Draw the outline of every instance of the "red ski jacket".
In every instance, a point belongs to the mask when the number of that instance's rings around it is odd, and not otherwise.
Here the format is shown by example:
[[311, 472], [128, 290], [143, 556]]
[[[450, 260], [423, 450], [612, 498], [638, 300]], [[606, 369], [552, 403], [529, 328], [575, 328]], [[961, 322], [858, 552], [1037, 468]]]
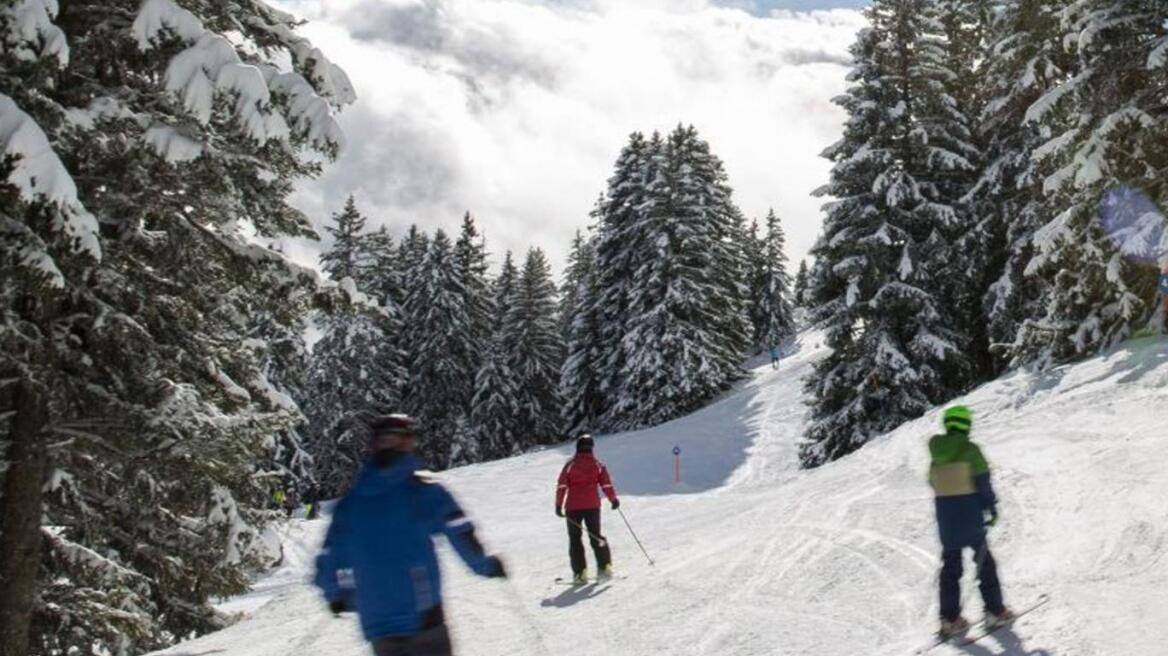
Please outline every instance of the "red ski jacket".
[[556, 494], [556, 508], [563, 507], [568, 511], [598, 509], [600, 505], [600, 497], [596, 490], [598, 485], [610, 501], [616, 501], [617, 497], [606, 467], [590, 453], [579, 453], [566, 463], [559, 476]]

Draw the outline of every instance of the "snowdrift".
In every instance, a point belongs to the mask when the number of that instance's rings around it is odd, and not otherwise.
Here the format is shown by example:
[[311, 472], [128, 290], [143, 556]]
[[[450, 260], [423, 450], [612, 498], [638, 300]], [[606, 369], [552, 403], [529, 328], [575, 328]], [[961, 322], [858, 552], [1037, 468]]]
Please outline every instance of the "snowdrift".
[[[623, 580], [578, 590], [553, 581], [569, 573], [564, 525], [553, 514], [554, 483], [568, 447], [442, 473], [441, 477], [477, 521], [485, 544], [505, 557], [513, 577], [507, 582], [476, 579], [444, 548], [448, 616], [461, 656], [595, 654], [887, 656], [911, 654], [929, 643], [937, 612], [935, 581], [939, 550], [933, 525], [925, 442], [939, 424], [937, 411], [876, 440], [855, 455], [811, 472], [797, 469], [796, 452], [804, 414], [800, 380], [822, 353], [818, 333], [803, 334], [798, 351], [775, 371], [768, 364], [754, 370], [752, 379], [701, 412], [653, 429], [599, 438], [596, 454], [610, 466], [626, 515], [658, 565], [650, 567], [616, 514], [605, 510], [604, 521]], [[1066, 656], [1153, 656], [1168, 653], [1168, 565], [1164, 558], [1168, 528], [1168, 469], [1161, 456], [1168, 450], [1168, 339], [1134, 341], [1112, 354], [1040, 374], [1016, 372], [981, 388], [962, 400], [975, 411], [974, 433], [992, 464], [1003, 518], [991, 536], [1008, 604], [1025, 605], [1045, 591], [1053, 600], [1015, 626], [964, 650], [942, 645], [930, 654]], [[352, 617], [333, 619], [306, 581], [327, 520], [285, 526], [286, 565], [258, 583], [254, 592], [223, 605], [244, 619], [225, 630], [159, 653], [173, 655], [280, 656], [310, 654], [353, 656], [369, 654]], [[683, 483], [674, 483], [672, 447], [681, 446]], [[982, 613], [974, 591], [965, 614], [979, 620]]]

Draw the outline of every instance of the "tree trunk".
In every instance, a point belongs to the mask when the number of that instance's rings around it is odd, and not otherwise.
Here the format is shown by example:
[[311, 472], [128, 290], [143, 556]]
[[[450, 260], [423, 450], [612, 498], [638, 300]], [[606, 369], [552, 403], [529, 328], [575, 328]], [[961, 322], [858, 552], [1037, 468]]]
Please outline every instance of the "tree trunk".
[[0, 500], [0, 591], [0, 656], [26, 656], [29, 652], [29, 628], [40, 561], [42, 500], [47, 464], [46, 446], [42, 437], [42, 430], [47, 420], [46, 404], [42, 395], [28, 380], [22, 380], [15, 394], [15, 415], [10, 436], [11, 441], [5, 457], [9, 464], [4, 481], [3, 496]]

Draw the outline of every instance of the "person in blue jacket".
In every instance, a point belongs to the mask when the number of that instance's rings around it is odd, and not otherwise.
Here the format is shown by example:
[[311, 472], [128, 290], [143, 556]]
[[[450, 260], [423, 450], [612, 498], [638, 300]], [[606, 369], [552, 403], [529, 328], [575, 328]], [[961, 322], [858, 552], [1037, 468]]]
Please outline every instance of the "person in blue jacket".
[[954, 406], [944, 410], [943, 421], [946, 432], [931, 438], [929, 444], [931, 459], [929, 481], [934, 490], [936, 515], [939, 537], [942, 544], [942, 567], [939, 578], [941, 626], [939, 636], [944, 639], [963, 633], [970, 628], [970, 623], [961, 616], [960, 583], [963, 566], [963, 550], [968, 547], [974, 550], [980, 590], [986, 613], [985, 628], [992, 629], [1012, 622], [1015, 616], [1004, 604], [995, 559], [988, 549], [986, 527], [995, 525], [998, 519], [997, 499], [992, 486], [989, 465], [977, 444], [970, 439], [972, 412], [965, 406]]
[[471, 523], [450, 493], [442, 486], [415, 473], [420, 463], [412, 453], [417, 441], [417, 421], [405, 415], [388, 415], [372, 420], [369, 457], [352, 489], [338, 502], [316, 563], [315, 584], [320, 588], [334, 615], [356, 610], [364, 633], [377, 656], [449, 656], [453, 652], [443, 613], [440, 574], [432, 536], [442, 532], [458, 554], [476, 574], [487, 577], [506, 577], [502, 562], [496, 557], [486, 555]]

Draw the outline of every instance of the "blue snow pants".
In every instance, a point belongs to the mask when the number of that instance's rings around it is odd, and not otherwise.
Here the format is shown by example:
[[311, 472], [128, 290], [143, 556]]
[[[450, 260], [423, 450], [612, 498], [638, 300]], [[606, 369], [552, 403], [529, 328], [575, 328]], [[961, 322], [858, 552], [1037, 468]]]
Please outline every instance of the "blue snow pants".
[[[950, 621], [954, 620], [960, 615], [961, 609], [960, 581], [963, 571], [963, 548], [943, 550], [942, 557], [943, 564], [940, 575], [940, 609], [942, 618]], [[996, 563], [984, 539], [973, 546], [975, 554], [975, 562], [979, 563], [978, 570], [979, 588], [986, 613], [998, 614], [1004, 610], [1003, 598], [996, 568]]]

